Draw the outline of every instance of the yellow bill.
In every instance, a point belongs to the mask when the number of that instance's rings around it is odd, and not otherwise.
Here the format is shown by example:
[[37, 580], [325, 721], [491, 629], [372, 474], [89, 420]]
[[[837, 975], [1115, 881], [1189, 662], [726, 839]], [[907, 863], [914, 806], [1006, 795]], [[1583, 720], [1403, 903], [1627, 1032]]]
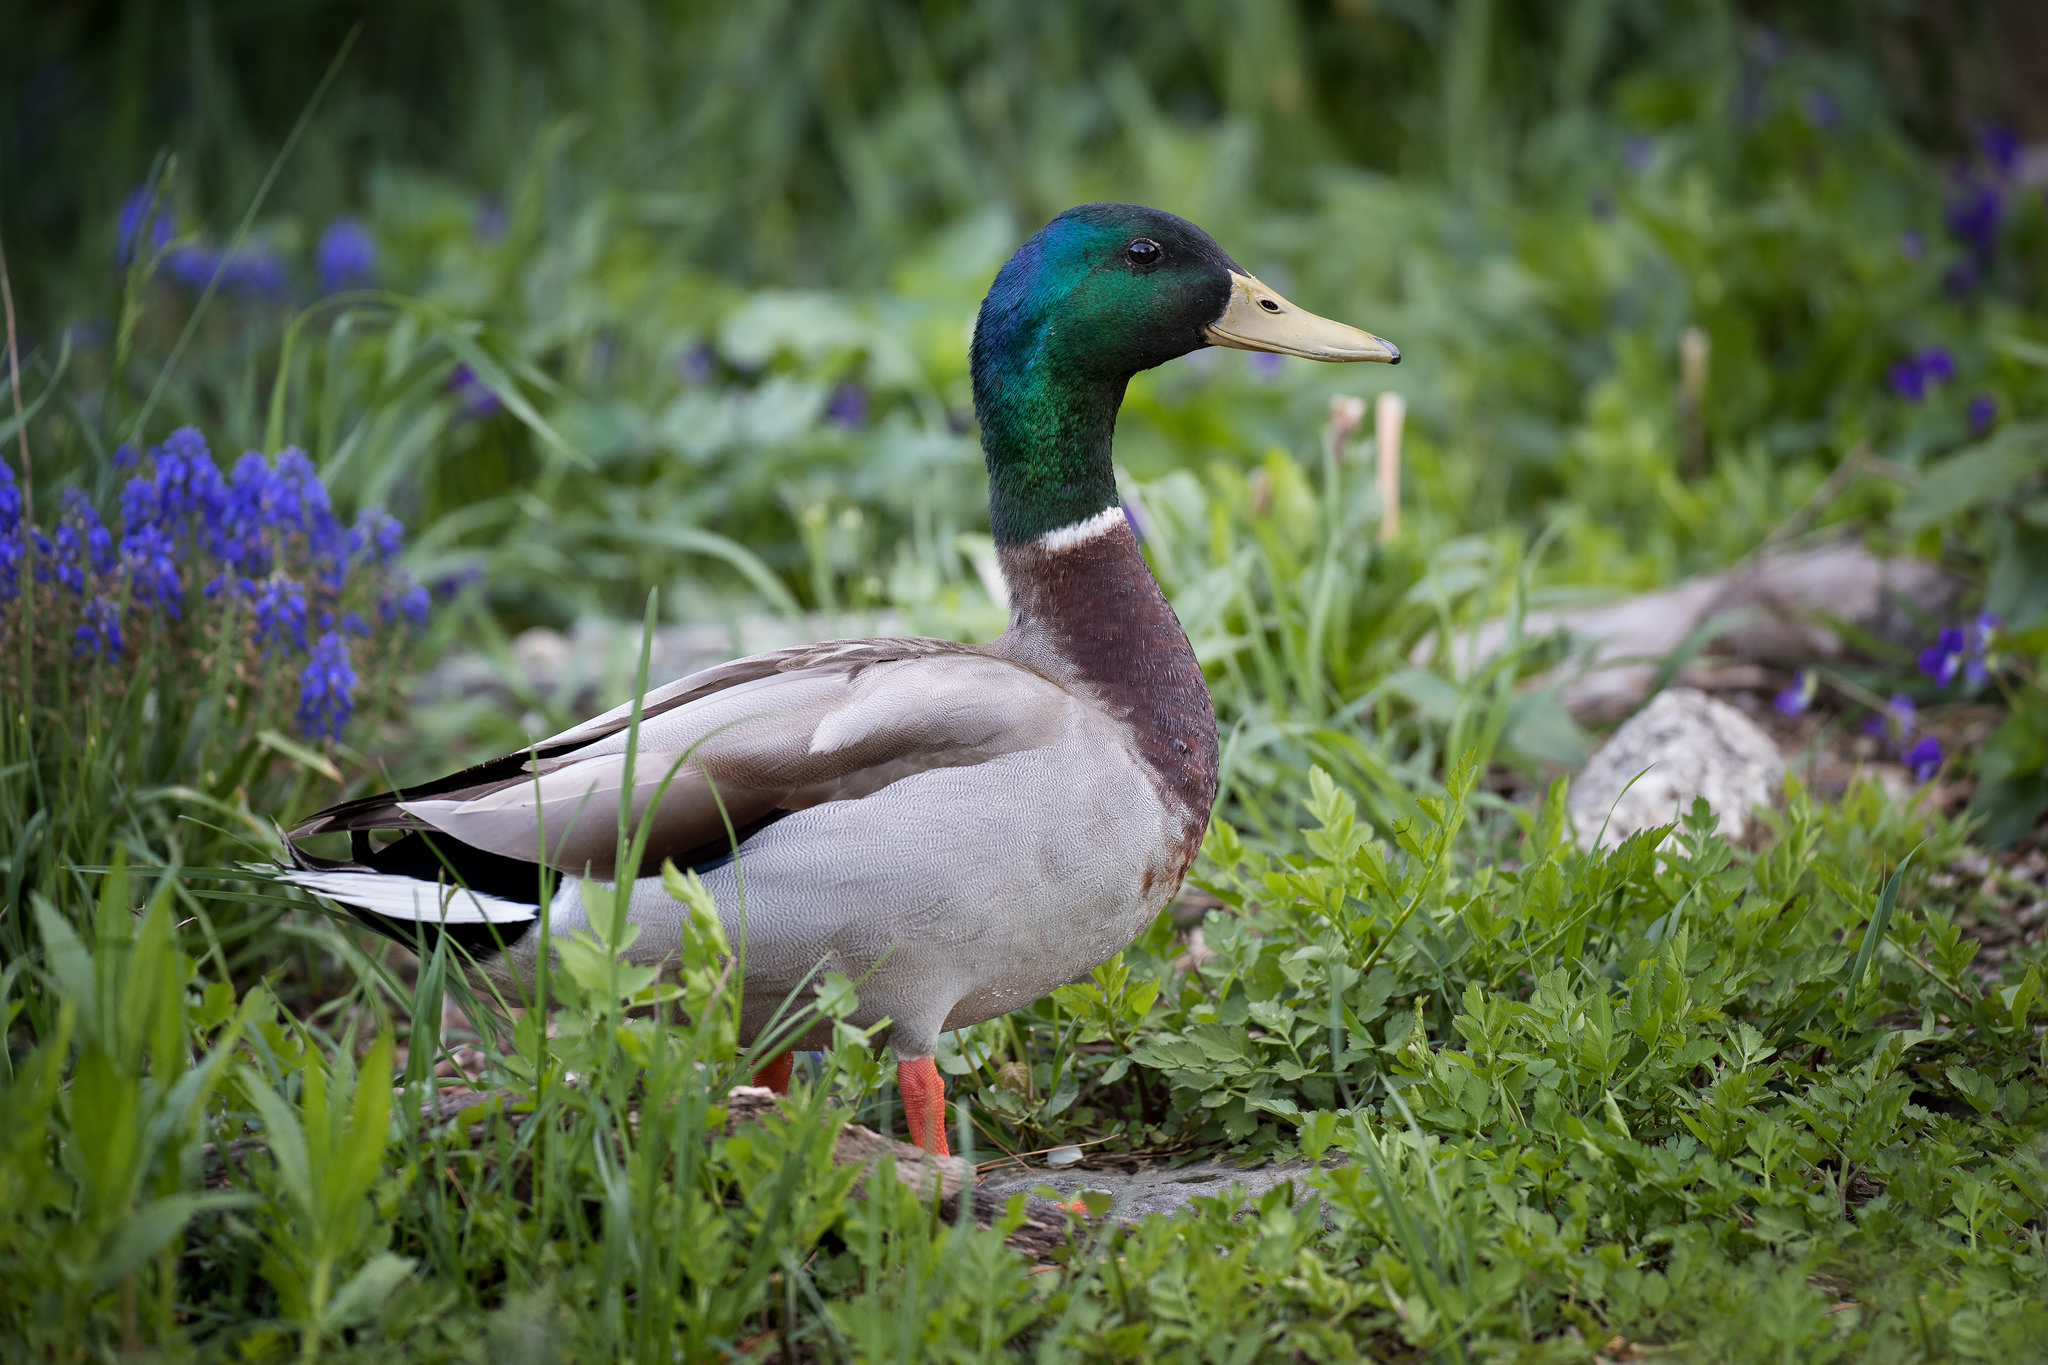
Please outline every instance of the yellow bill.
[[1211, 345], [1295, 356], [1319, 361], [1340, 362], [1375, 361], [1398, 364], [1402, 355], [1392, 343], [1365, 331], [1313, 314], [1292, 304], [1252, 276], [1231, 273], [1232, 291], [1222, 315], [1204, 331]]

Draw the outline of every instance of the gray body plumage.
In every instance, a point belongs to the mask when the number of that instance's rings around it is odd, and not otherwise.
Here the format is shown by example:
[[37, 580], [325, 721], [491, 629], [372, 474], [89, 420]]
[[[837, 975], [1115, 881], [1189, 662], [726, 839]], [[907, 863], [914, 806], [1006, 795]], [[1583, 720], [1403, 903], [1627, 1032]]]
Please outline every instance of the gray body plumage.
[[[744, 839], [736, 858], [703, 872], [729, 937], [747, 950], [743, 1029], [750, 1037], [802, 983], [834, 970], [858, 982], [857, 1024], [891, 1020], [890, 1043], [900, 1057], [930, 1056], [939, 1032], [1001, 1015], [1077, 978], [1130, 943], [1178, 887], [1189, 830], [1208, 814], [1180, 809], [1143, 762], [1128, 728], [1027, 631], [984, 648], [921, 640], [839, 642], [740, 661], [656, 689], [645, 699], [632, 781], [634, 818], [650, 820], [655, 850], [709, 844], [768, 801], [793, 810]], [[510, 857], [545, 861], [561, 870], [589, 866], [604, 880], [611, 872], [627, 733], [624, 707], [536, 746], [545, 757], [515, 779], [393, 803], [407, 822]], [[530, 922], [538, 908], [358, 871], [311, 871], [294, 879], [331, 897], [403, 919]], [[646, 964], [674, 959], [685, 911], [651, 874], [637, 879], [628, 914], [641, 930], [629, 956]], [[529, 931], [480, 966], [503, 987], [530, 989], [542, 937]], [[553, 936], [588, 928], [577, 876], [566, 876], [548, 910]]]

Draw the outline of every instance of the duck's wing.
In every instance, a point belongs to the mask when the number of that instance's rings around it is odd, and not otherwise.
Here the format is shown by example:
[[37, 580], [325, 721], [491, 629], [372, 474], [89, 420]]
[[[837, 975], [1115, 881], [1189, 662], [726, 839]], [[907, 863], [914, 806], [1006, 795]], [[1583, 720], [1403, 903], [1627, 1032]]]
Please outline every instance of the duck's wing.
[[[670, 859], [685, 867], [727, 855], [746, 835], [791, 812], [830, 801], [859, 798], [920, 771], [971, 764], [1056, 742], [1070, 721], [1075, 700], [1041, 675], [968, 646], [925, 639], [839, 642], [778, 652], [708, 669], [647, 694], [633, 751], [630, 704], [513, 754], [425, 786], [352, 801], [320, 813], [293, 832], [294, 839], [330, 832], [423, 831], [492, 856], [605, 877], [614, 874], [622, 792], [633, 829], [648, 826], [644, 870]], [[373, 867], [367, 841], [362, 836], [355, 861]]]

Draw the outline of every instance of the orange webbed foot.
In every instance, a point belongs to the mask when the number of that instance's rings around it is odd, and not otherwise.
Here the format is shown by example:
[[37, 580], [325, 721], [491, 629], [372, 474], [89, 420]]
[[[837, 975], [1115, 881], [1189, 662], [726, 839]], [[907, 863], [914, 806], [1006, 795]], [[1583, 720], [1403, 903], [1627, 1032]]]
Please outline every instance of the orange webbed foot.
[[898, 1062], [897, 1073], [900, 1094], [913, 1143], [921, 1149], [939, 1155], [950, 1155], [946, 1134], [944, 1084], [933, 1059], [927, 1058]]
[[793, 1051], [784, 1051], [771, 1059], [754, 1073], [753, 1081], [754, 1085], [767, 1088], [777, 1095], [787, 1095], [793, 1071]]

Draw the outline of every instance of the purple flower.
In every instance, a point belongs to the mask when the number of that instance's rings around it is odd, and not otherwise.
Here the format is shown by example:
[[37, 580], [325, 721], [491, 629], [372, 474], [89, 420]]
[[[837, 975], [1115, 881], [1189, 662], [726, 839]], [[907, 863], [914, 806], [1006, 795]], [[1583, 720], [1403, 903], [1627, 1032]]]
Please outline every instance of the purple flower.
[[1980, 686], [1998, 665], [1993, 646], [1996, 634], [2002, 623], [2000, 616], [1983, 612], [1965, 627], [1945, 627], [1938, 634], [1935, 643], [1919, 655], [1919, 670], [1946, 688], [1960, 672], [1971, 686]]
[[1931, 386], [1944, 383], [1954, 378], [1956, 370], [1953, 354], [1945, 347], [1935, 346], [1894, 363], [1888, 370], [1888, 383], [1896, 395], [1908, 402], [1919, 403], [1925, 399]]
[[387, 625], [403, 619], [415, 626], [424, 625], [431, 603], [431, 597], [426, 588], [400, 575], [381, 595], [379, 603], [379, 617]]
[[227, 256], [222, 276], [222, 288], [249, 296], [274, 297], [282, 296], [288, 288], [289, 278], [283, 263], [267, 245], [255, 243]]
[[397, 558], [403, 547], [404, 525], [380, 506], [369, 506], [360, 510], [353, 533], [361, 555], [376, 562], [388, 565]]
[[1903, 753], [1902, 760], [1920, 782], [1925, 782], [1932, 778], [1939, 769], [1943, 760], [1943, 751], [1939, 742], [1932, 734], [1920, 738]]
[[1773, 706], [1780, 714], [1791, 716], [1803, 714], [1810, 706], [1817, 692], [1817, 676], [1810, 670], [1801, 669], [1796, 672], [1790, 685], [1775, 695]]
[[1250, 353], [1249, 362], [1255, 377], [1267, 380], [1277, 379], [1283, 369], [1283, 358], [1279, 354], [1261, 351]]
[[1909, 261], [1919, 261], [1926, 253], [1926, 241], [1924, 235], [1917, 230], [1909, 229], [1901, 233], [1899, 240], [1899, 250], [1901, 257]]
[[0, 460], [0, 601], [11, 600], [19, 592], [19, 569], [25, 550], [22, 519], [23, 504], [21, 492], [10, 467], [4, 460]]
[[1964, 181], [1958, 194], [1948, 202], [1946, 220], [1951, 234], [1980, 258], [1988, 258], [1994, 250], [2003, 212], [2003, 195], [1996, 186], [1971, 178]]
[[503, 237], [507, 227], [507, 214], [501, 203], [494, 198], [484, 200], [478, 210], [474, 221], [473, 232], [477, 240], [486, 244], [495, 243]]
[[145, 524], [127, 529], [122, 542], [122, 557], [128, 567], [132, 602], [144, 606], [153, 604], [161, 607], [170, 618], [180, 619], [183, 600], [183, 586], [176, 559], [176, 546], [169, 533], [160, 526]]
[[254, 609], [254, 640], [267, 656], [287, 645], [303, 650], [307, 648], [308, 605], [305, 588], [297, 581], [284, 577], [276, 577], [263, 584], [256, 597]]
[[1964, 649], [1963, 631], [1954, 627], [1944, 627], [1938, 633], [1936, 642], [1921, 653], [1918, 663], [1920, 673], [1935, 679], [1940, 686], [1948, 686], [1960, 667]]
[[116, 266], [127, 266], [140, 254], [152, 255], [166, 247], [175, 234], [175, 218], [169, 208], [158, 201], [155, 188], [146, 183], [132, 191], [124, 201], [117, 215], [115, 261]]
[[1840, 125], [1841, 113], [1838, 101], [1826, 91], [1810, 89], [1803, 92], [1799, 101], [1802, 114], [1811, 126], [1823, 129], [1832, 129]]
[[1139, 513], [1132, 503], [1125, 501], [1120, 505], [1126, 521], [1139, 543], [1143, 544], [1145, 540], [1145, 534]]
[[1911, 698], [1903, 694], [1894, 694], [1883, 711], [1867, 717], [1862, 727], [1863, 733], [1885, 740], [1889, 746], [1895, 746], [1911, 736], [1917, 728], [1917, 710]]
[[1655, 153], [1655, 144], [1652, 138], [1644, 134], [1631, 134], [1623, 142], [1623, 158], [1625, 163], [1631, 170], [1639, 173], [1648, 169], [1652, 163]]
[[826, 420], [843, 428], [853, 429], [865, 425], [868, 405], [868, 392], [864, 385], [855, 380], [837, 385], [823, 412]]
[[1909, 403], [1918, 403], [1924, 400], [1926, 392], [1925, 378], [1916, 360], [1910, 358], [1893, 363], [1887, 373], [1887, 381], [1894, 394]]
[[351, 663], [348, 643], [341, 632], [329, 631], [318, 639], [300, 676], [300, 695], [297, 717], [302, 734], [309, 739], [338, 739], [353, 710], [353, 692], [357, 679]]
[[450, 376], [447, 387], [460, 401], [457, 415], [461, 420], [477, 421], [486, 420], [502, 410], [503, 404], [497, 394], [486, 385], [467, 364], [458, 364]]
[[108, 662], [118, 661], [124, 644], [119, 624], [119, 613], [115, 604], [100, 596], [95, 596], [85, 605], [83, 622], [74, 631], [73, 656], [91, 655]]
[[115, 560], [111, 534], [100, 520], [97, 512], [79, 489], [70, 486], [60, 496], [60, 516], [54, 539], [35, 532], [36, 545], [46, 563], [37, 564], [37, 581], [54, 581], [83, 597], [89, 578], [112, 570]]
[[323, 231], [316, 245], [314, 256], [316, 273], [322, 293], [334, 293], [368, 284], [374, 276], [377, 256], [375, 243], [367, 229], [355, 217], [343, 215], [333, 219]]
[[678, 375], [684, 382], [694, 385], [706, 384], [716, 375], [717, 357], [715, 350], [707, 343], [701, 342], [690, 348], [677, 358], [675, 366]]
[[222, 260], [221, 254], [208, 246], [188, 245], [171, 249], [164, 258], [165, 269], [176, 282], [195, 294], [204, 291], [221, 270]]
[[1969, 403], [1967, 412], [1969, 425], [1974, 434], [1982, 434], [1990, 429], [1996, 419], [1998, 408], [1996, 397], [1988, 393], [1980, 393], [1973, 396]]
[[1987, 125], [1981, 130], [1979, 138], [1980, 148], [1986, 161], [2002, 176], [2008, 176], [2016, 169], [2021, 148], [2019, 139], [2011, 129], [1998, 125]]

